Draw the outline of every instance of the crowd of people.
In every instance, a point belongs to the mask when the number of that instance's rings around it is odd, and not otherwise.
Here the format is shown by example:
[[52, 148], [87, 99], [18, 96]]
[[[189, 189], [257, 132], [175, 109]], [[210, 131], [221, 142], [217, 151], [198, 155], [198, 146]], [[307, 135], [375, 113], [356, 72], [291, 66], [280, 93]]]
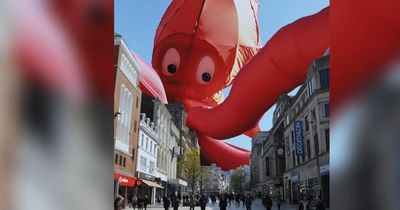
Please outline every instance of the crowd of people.
[[[147, 195], [143, 196], [139, 196], [137, 197], [136, 195], [132, 197], [131, 207], [135, 210], [136, 208], [139, 210], [147, 210], [147, 205], [150, 204], [150, 200]], [[117, 195], [114, 201], [114, 210], [120, 210], [125, 208], [125, 199], [123, 196], [119, 195]]]
[[[220, 210], [226, 210], [228, 206], [244, 207], [248, 210], [251, 210], [252, 204], [255, 197], [250, 194], [214, 194], [207, 196], [203, 194], [185, 195], [182, 197], [179, 195], [173, 195], [169, 197], [164, 196], [162, 200], [164, 209], [169, 210], [172, 206], [173, 210], [178, 210], [182, 200], [182, 206], [189, 206], [189, 210], [194, 210], [196, 206], [200, 206], [200, 210], [205, 210], [207, 204], [210, 200], [214, 206], [218, 199]], [[325, 210], [325, 205], [320, 199], [316, 199], [312, 200], [309, 198], [299, 202], [298, 210], [311, 210], [311, 202], [316, 201], [314, 205], [316, 210]], [[274, 199], [278, 210], [280, 210], [282, 201], [280, 195], [276, 196], [273, 198], [267, 194], [262, 197], [262, 204], [266, 210], [271, 210], [273, 205], [273, 201]], [[131, 205], [134, 210], [137, 208], [139, 210], [147, 210], [147, 206], [150, 202], [150, 199], [146, 196], [138, 196], [140, 197], [133, 196]], [[120, 195], [115, 197], [114, 206], [114, 210], [120, 210], [125, 208], [125, 202], [124, 198]]]

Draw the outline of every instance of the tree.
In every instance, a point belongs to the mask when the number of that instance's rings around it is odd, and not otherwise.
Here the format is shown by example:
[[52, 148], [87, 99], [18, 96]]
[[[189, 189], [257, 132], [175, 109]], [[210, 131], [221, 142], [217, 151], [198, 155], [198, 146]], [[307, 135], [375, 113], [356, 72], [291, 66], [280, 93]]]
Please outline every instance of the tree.
[[211, 167], [209, 166], [201, 166], [199, 180], [200, 189], [200, 193], [203, 193], [203, 183], [208, 181], [209, 179], [209, 174], [211, 171]]
[[188, 182], [192, 189], [193, 194], [199, 180], [201, 174], [202, 174], [201, 170], [202, 171], [200, 163], [200, 154], [198, 150], [194, 149], [187, 151], [184, 158], [178, 161], [182, 174], [183, 178]]
[[244, 177], [245, 173], [244, 169], [240, 167], [240, 168], [235, 169], [232, 173], [230, 179], [230, 185], [231, 189], [236, 191], [237, 192], [242, 192], [242, 184], [244, 180]]

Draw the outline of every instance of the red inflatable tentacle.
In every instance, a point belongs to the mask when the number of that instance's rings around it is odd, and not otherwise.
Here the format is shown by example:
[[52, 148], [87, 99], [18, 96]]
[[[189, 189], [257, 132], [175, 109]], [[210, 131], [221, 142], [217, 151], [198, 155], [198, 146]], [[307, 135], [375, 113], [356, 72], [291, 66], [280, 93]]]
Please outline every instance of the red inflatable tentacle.
[[317, 14], [302, 18], [284, 27], [274, 35], [271, 39], [256, 56], [245, 65], [234, 80], [230, 94], [222, 104], [212, 109], [205, 109], [200, 107], [194, 108], [188, 110], [188, 126], [214, 138], [221, 139], [226, 139], [240, 134], [256, 126], [259, 119], [275, 102], [279, 96], [290, 91], [304, 81], [308, 67], [315, 58], [322, 56], [329, 46], [329, 8], [325, 8]]
[[219, 166], [224, 170], [228, 170], [231, 169], [236, 168], [242, 165], [248, 165], [250, 158], [250, 152], [246, 150], [242, 149], [219, 140], [214, 139], [203, 134], [198, 133], [199, 143], [201, 150], [202, 156], [208, 157], [206, 162], [215, 163]]

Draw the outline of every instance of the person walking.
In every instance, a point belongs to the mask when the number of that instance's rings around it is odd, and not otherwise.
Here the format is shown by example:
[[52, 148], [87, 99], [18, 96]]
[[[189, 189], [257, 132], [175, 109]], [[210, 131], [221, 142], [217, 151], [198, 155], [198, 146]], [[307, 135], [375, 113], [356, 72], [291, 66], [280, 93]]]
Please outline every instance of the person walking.
[[297, 209], [301, 210], [304, 210], [304, 205], [302, 201], [300, 201], [299, 204], [299, 208]]
[[262, 204], [265, 209], [267, 206], [267, 197], [268, 196], [264, 195], [262, 197]]
[[179, 197], [175, 196], [173, 196], [172, 200], [173, 198], [172, 205], [173, 203], [173, 208], [174, 210], [178, 210], [179, 205], [180, 201]]
[[137, 201], [138, 209], [138, 210], [142, 210], [144, 205], [143, 198], [142, 196], [139, 196]]
[[222, 195], [220, 199], [219, 205], [220, 209], [221, 210], [226, 210], [227, 208], [227, 199], [225, 195]]
[[245, 200], [246, 205], [246, 209], [248, 210], [251, 210], [252, 204], [252, 197], [249, 195], [248, 194]]
[[278, 197], [276, 201], [276, 205], [278, 206], [278, 210], [281, 210], [281, 202], [282, 202], [280, 197]]
[[202, 193], [200, 200], [200, 206], [201, 210], [205, 210], [206, 209], [206, 205], [208, 202], [208, 198], [203, 194]]
[[132, 198], [132, 206], [133, 210], [135, 210], [135, 209], [137, 205], [137, 197], [135, 194]]
[[194, 210], [195, 204], [195, 199], [194, 195], [191, 195], [189, 199], [189, 206], [190, 206], [189, 210]]
[[120, 195], [117, 195], [114, 201], [114, 210], [122, 210], [124, 198]]
[[143, 204], [144, 210], [147, 210], [147, 206], [149, 202], [149, 200], [146, 194], [143, 199]]
[[235, 199], [236, 203], [236, 207], [239, 207], [240, 205], [240, 195], [238, 194], [237, 193]]
[[241, 195], [242, 206], [245, 207], [246, 198], [244, 194]]
[[325, 205], [323, 201], [319, 199], [318, 200], [316, 204], [316, 210], [325, 210]]
[[165, 210], [168, 210], [170, 206], [170, 201], [165, 195], [163, 198], [163, 205]]
[[272, 200], [270, 196], [268, 196], [267, 199], [266, 208], [267, 210], [271, 210], [272, 206]]

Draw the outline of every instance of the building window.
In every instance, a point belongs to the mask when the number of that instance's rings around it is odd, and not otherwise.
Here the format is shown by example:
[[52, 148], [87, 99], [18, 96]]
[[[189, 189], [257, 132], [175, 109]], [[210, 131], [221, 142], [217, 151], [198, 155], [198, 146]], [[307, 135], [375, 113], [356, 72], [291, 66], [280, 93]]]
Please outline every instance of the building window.
[[266, 176], [270, 176], [270, 172], [269, 161], [269, 157], [267, 157], [265, 158], [266, 168]]
[[135, 120], [134, 125], [134, 131], [136, 134], [137, 130], [137, 120]]
[[149, 173], [152, 174], [154, 174], [154, 170], [155, 164], [153, 161], [150, 161]]
[[133, 147], [132, 152], [132, 160], [135, 160], [135, 149]]
[[309, 123], [308, 116], [309, 115], [305, 116], [305, 128], [307, 132], [309, 129]]
[[311, 159], [311, 148], [310, 139], [308, 139], [307, 142], [307, 153], [308, 159]]
[[325, 140], [327, 151], [328, 152], [329, 152], [330, 140], [330, 135], [329, 137], [330, 133], [330, 129], [325, 129]]
[[122, 149], [126, 152], [128, 153], [129, 151], [128, 144], [129, 146], [129, 134], [131, 123], [132, 106], [133, 102], [132, 94], [130, 92], [124, 85], [121, 85], [120, 95], [119, 102], [119, 112], [121, 113], [118, 117], [117, 129], [116, 134], [116, 139], [120, 142], [125, 145]]
[[122, 164], [124, 168], [126, 165], [126, 158], [124, 156], [123, 160], [123, 164]]
[[292, 140], [292, 144], [294, 144], [294, 131], [292, 129], [291, 134]]
[[314, 92], [313, 80], [312, 77], [309, 81], [308, 79], [307, 86], [308, 95], [311, 96]]
[[329, 103], [325, 104], [324, 105], [324, 111], [325, 117], [327, 117], [328, 119], [330, 112], [329, 107]]
[[293, 166], [295, 166], [296, 165], [295, 160], [295, 152], [293, 150], [292, 152]]
[[119, 156], [119, 165], [123, 166], [122, 165], [122, 161], [123, 157], [121, 156]]
[[146, 137], [146, 150], [148, 150], [148, 141], [149, 143], [148, 137]]
[[300, 159], [298, 155], [296, 159], [297, 159], [297, 165], [301, 164], [300, 163]]
[[144, 135], [142, 133], [141, 138], [141, 142], [140, 146], [143, 147], [144, 147]]
[[311, 111], [312, 117], [312, 119], [315, 120], [316, 118], [316, 113], [314, 109]]
[[153, 142], [151, 140], [150, 145], [150, 153], [152, 153], [153, 149]]
[[146, 158], [145, 159], [142, 155], [140, 158], [140, 169], [145, 172], [146, 170], [147, 161]]
[[118, 154], [115, 154], [115, 164], [118, 164]]
[[315, 147], [315, 151], [316, 157], [319, 153], [319, 143], [318, 136], [316, 133], [314, 136]]
[[329, 86], [329, 73], [328, 69], [323, 70], [319, 71], [320, 77], [321, 89], [328, 88]]

